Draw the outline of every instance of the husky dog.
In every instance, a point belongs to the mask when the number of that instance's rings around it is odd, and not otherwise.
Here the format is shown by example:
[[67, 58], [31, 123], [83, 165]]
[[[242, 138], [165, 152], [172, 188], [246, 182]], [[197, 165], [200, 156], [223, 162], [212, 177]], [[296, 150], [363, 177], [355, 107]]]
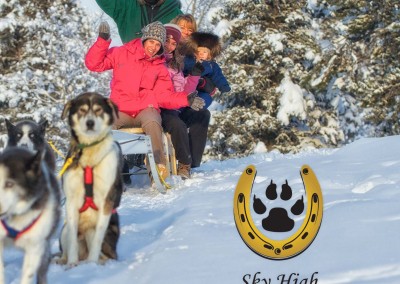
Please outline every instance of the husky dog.
[[71, 160], [72, 162], [66, 170], [62, 179], [62, 184], [66, 200], [66, 222], [61, 234], [60, 243], [62, 254], [61, 258], [56, 261], [60, 264], [76, 265], [81, 259], [95, 262], [102, 262], [108, 259], [117, 259], [116, 247], [119, 236], [119, 218], [116, 209], [119, 205], [123, 189], [121, 172], [122, 168], [122, 154], [119, 144], [113, 140], [111, 131], [114, 120], [118, 115], [117, 106], [108, 99], [97, 93], [83, 93], [67, 103], [64, 107], [61, 119], [68, 118], [71, 134], [70, 147], [66, 161]]
[[58, 183], [53, 171], [48, 168], [47, 163], [43, 161], [41, 150], [35, 154], [27, 149], [20, 147], [7, 147], [0, 155], [0, 283], [5, 283], [4, 275], [3, 248], [5, 244], [13, 243], [15, 247], [22, 249], [25, 253], [22, 271], [21, 283], [31, 283], [36, 273], [37, 283], [47, 283], [47, 273], [50, 261], [50, 239], [56, 228], [60, 217], [60, 197]]
[[31, 120], [25, 120], [21, 121], [14, 125], [9, 120], [5, 119], [7, 129], [8, 133], [8, 140], [7, 147], [14, 146], [25, 147], [34, 152], [40, 151], [44, 152], [45, 156], [45, 160], [48, 164], [49, 168], [54, 171], [56, 166], [55, 157], [52, 150], [48, 144], [45, 139], [45, 133], [48, 121], [46, 119], [39, 123], [39, 124]]

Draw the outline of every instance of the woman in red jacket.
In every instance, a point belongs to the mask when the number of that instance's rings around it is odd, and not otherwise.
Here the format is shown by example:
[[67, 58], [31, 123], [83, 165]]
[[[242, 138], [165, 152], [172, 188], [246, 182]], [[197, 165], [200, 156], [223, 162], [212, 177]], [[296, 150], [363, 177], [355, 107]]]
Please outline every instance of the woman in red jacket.
[[109, 48], [111, 42], [110, 37], [110, 29], [107, 23], [103, 22], [100, 26], [98, 39], [89, 50], [85, 59], [85, 64], [90, 71], [100, 72], [112, 69], [113, 73], [110, 98], [119, 107], [119, 117], [114, 124], [115, 129], [126, 127], [142, 127], [145, 133], [151, 137], [155, 160], [159, 167], [160, 172], [164, 179], [168, 175], [162, 141], [162, 132], [160, 108], [173, 109], [185, 106], [190, 106], [194, 109], [201, 109], [205, 102], [196, 97], [196, 93], [175, 92], [169, 73], [165, 65], [165, 59], [163, 55], [166, 34], [164, 26], [159, 22], [151, 23], [142, 29], [143, 35], [141, 39], [135, 39], [119, 47]]

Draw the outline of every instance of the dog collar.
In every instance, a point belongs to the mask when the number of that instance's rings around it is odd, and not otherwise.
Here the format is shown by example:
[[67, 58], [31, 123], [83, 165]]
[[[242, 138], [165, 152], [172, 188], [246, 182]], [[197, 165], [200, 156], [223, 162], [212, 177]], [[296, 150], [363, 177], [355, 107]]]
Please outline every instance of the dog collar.
[[2, 224], [7, 233], [7, 237], [16, 240], [20, 237], [25, 233], [31, 229], [39, 219], [40, 218], [42, 213], [40, 213], [32, 222], [32, 223], [28, 225], [28, 226], [21, 230], [20, 231], [13, 228], [8, 225], [5, 220], [1, 220], [1, 224]]
[[82, 149], [90, 147], [96, 145], [100, 143], [106, 139], [108, 135], [105, 136], [101, 139], [93, 142], [89, 144], [81, 143], [80, 143], [77, 145], [78, 149]]

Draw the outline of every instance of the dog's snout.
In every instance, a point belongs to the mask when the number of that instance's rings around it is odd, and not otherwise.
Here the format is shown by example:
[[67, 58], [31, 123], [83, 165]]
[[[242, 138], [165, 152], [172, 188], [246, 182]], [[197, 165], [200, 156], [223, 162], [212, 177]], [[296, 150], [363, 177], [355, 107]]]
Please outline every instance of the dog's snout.
[[93, 129], [95, 124], [95, 122], [94, 121], [90, 119], [91, 120], [87, 120], [86, 125], [88, 129]]
[[21, 147], [28, 148], [28, 144], [26, 143], [22, 143], [18, 145]]

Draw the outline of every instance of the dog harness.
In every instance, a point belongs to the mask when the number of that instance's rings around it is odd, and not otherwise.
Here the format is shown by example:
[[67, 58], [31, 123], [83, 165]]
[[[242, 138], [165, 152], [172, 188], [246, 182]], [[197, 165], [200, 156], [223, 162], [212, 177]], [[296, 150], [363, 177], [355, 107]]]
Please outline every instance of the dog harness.
[[93, 168], [88, 166], [87, 165], [84, 169], [84, 177], [85, 197], [85, 201], [79, 211], [81, 213], [85, 212], [88, 208], [91, 208], [97, 211], [98, 209], [93, 200]]
[[20, 237], [25, 233], [31, 229], [39, 219], [42, 213], [41, 212], [38, 217], [33, 220], [32, 223], [23, 229], [19, 231], [11, 227], [3, 220], [1, 220], [1, 224], [2, 224], [7, 233], [7, 237], [16, 240]]
[[[93, 168], [88, 166], [87, 165], [84, 169], [84, 176], [85, 196], [85, 201], [79, 211], [81, 213], [85, 212], [87, 209], [91, 208], [97, 211], [99, 209], [96, 205], [93, 200]], [[117, 213], [116, 209], [112, 209], [112, 213]]]
[[[81, 154], [83, 149], [86, 148], [94, 146], [100, 143], [107, 138], [107, 135], [101, 139], [93, 142], [89, 144], [81, 143], [78, 144], [77, 147], [80, 150], [77, 152], [73, 152], [69, 158], [65, 159], [64, 164], [58, 175], [58, 176], [60, 179], [73, 162], [74, 160], [79, 159], [79, 157]], [[54, 146], [53, 150], [55, 148]]]

